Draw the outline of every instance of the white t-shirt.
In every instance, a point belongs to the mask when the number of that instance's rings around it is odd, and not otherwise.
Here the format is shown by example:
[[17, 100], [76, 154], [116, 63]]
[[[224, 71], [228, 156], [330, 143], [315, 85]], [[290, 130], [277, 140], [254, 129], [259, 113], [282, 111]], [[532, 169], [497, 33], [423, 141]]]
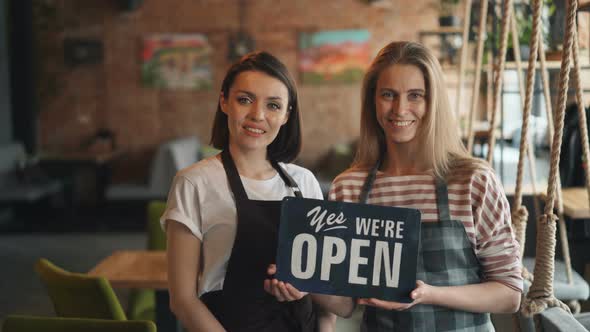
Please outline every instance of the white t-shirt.
[[[165, 230], [165, 220], [174, 220], [188, 227], [193, 234], [201, 240], [201, 269], [199, 277], [199, 283], [198, 296], [208, 292], [222, 289], [228, 262], [232, 249], [236, 231], [237, 219], [235, 202], [222, 162], [214, 155], [178, 172], [174, 179], [168, 196], [167, 207], [159, 222]], [[269, 180], [255, 180], [241, 177], [242, 182], [249, 199], [254, 200], [281, 200], [286, 196], [295, 196], [292, 189], [288, 187], [278, 173]], [[297, 165], [279, 163], [298, 185], [304, 198], [323, 199], [319, 183], [310, 171]]]

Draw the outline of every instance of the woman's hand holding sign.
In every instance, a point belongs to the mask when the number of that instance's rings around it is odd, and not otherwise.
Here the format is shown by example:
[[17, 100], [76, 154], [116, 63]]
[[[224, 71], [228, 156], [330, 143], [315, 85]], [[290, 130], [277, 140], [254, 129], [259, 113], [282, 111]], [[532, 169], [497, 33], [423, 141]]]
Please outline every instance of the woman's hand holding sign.
[[430, 301], [434, 287], [427, 284], [420, 280], [416, 281], [416, 288], [411, 292], [410, 297], [413, 301], [409, 303], [396, 302], [380, 300], [375, 298], [364, 298], [358, 299], [358, 304], [372, 306], [387, 310], [395, 310], [400, 311], [408, 309], [419, 303], [424, 303], [428, 304]]
[[[276, 272], [276, 264], [272, 264], [268, 267], [267, 272], [272, 279], [266, 279], [264, 282], [264, 287], [265, 291], [274, 296], [279, 302], [288, 301], [293, 301], [298, 300], [309, 294], [308, 292], [302, 292], [300, 291], [290, 284], [276, 279], [272, 277]], [[355, 305], [350, 297], [337, 296], [318, 294], [310, 294], [312, 297], [314, 302], [320, 305], [323, 310], [320, 312], [320, 325], [322, 325], [322, 316], [325, 316], [324, 310], [330, 312], [332, 312], [341, 317], [348, 318], [352, 315]], [[326, 319], [333, 319], [331, 317]]]
[[[290, 284], [273, 278], [271, 279], [266, 279], [264, 282], [264, 287], [265, 291], [276, 297], [279, 302], [299, 300], [308, 294], [307, 292], [302, 292], [298, 290]], [[269, 276], [273, 276], [276, 272], [276, 264], [272, 264], [268, 266], [267, 272]]]

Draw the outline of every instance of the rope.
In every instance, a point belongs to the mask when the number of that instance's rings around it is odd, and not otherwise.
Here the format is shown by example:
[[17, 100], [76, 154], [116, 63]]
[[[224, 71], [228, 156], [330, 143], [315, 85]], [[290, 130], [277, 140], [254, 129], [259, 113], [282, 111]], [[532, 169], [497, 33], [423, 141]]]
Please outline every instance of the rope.
[[568, 0], [571, 2], [567, 18], [567, 23], [560, 73], [560, 79], [558, 93], [558, 99], [555, 123], [554, 125], [555, 129], [551, 150], [550, 173], [548, 182], [547, 203], [545, 207], [545, 214], [553, 212], [557, 179], [557, 173], [561, 148], [561, 144], [563, 132], [563, 125], [569, 79], [570, 62], [572, 47], [572, 40], [574, 35], [575, 19], [577, 4], [577, 0]]
[[[555, 236], [557, 216], [553, 214], [544, 214], [538, 219], [537, 226], [538, 233], [537, 234], [538, 239], [544, 239], [536, 243], [537, 257], [535, 263], [535, 278], [527, 294], [526, 300], [522, 307], [522, 312], [525, 316], [529, 316], [543, 312], [546, 308], [558, 306], [570, 313], [569, 307], [562, 302], [555, 298], [553, 290], [553, 270], [554, 250], [556, 241]], [[547, 251], [548, 247], [553, 248], [553, 250]], [[542, 251], [543, 255], [539, 255]]]
[[[512, 217], [512, 222], [516, 230], [516, 237], [520, 247], [521, 261], [524, 254], [526, 229], [528, 220], [528, 210], [523, 205], [515, 205]], [[531, 184], [533, 192], [535, 216], [540, 216], [540, 205], [538, 197], [538, 192], [536, 186], [536, 175], [535, 158], [532, 149], [528, 148], [527, 153], [529, 169], [529, 175], [531, 179]], [[515, 61], [516, 63], [521, 105], [521, 110], [524, 109], [525, 94], [524, 81], [522, 77], [522, 68], [520, 48], [518, 47], [513, 47]], [[513, 45], [519, 45], [517, 25], [515, 15], [512, 15], [510, 19], [511, 27], [511, 32]], [[522, 275], [524, 279], [532, 282], [533, 276], [523, 264], [522, 269]], [[521, 185], [517, 181], [517, 186]], [[521, 190], [520, 188], [516, 190]]]
[[[548, 130], [549, 134], [548, 137], [549, 145], [553, 144], [552, 143], [552, 139], [554, 134], [554, 127], [553, 114], [552, 103], [549, 91], [549, 76], [546, 64], [544, 45], [541, 41], [539, 44], [539, 55], [541, 67], [541, 76], [542, 80], [544, 97], [545, 101], [546, 114], [548, 123]], [[559, 218], [563, 220], [563, 204], [562, 199], [561, 184], [558, 180], [557, 196], [556, 198], [558, 207], [557, 209]]]
[[[528, 217], [528, 211], [525, 206], [514, 207], [516, 208], [512, 212], [512, 222], [514, 227], [515, 233], [516, 238], [519, 243], [520, 247], [520, 258], [522, 262], [524, 254], [524, 245], [526, 238], [526, 229]], [[533, 274], [529, 272], [527, 268], [522, 264], [522, 278], [531, 282], [532, 282], [534, 278]]]
[[[525, 206], [521, 206], [515, 207], [513, 211], [511, 216], [514, 227], [516, 237], [521, 247], [520, 257], [523, 258], [524, 251], [522, 247], [524, 243], [526, 235], [526, 222], [528, 219], [528, 211]], [[523, 268], [524, 271], [524, 265]]]
[[462, 43], [459, 66], [459, 79], [456, 98], [456, 107], [457, 117], [459, 120], [460, 116], [461, 102], [464, 82], [465, 72], [465, 68], [467, 60], [468, 50], [468, 44], [470, 21], [470, 14], [472, 6], [472, 0], [466, 0], [464, 14], [463, 22]]
[[[536, 36], [530, 41], [530, 51], [528, 65], [526, 90], [524, 98], [522, 98], [522, 80], [520, 80], [520, 67], [519, 70], [519, 82], [521, 85], [521, 100], [524, 100], [524, 106], [522, 114], [522, 123], [516, 181], [514, 205], [512, 213], [512, 219], [515, 226], [517, 240], [521, 247], [521, 260], [523, 256], [526, 238], [526, 227], [528, 219], [528, 210], [522, 204], [522, 187], [524, 168], [524, 156], [528, 156], [529, 162], [529, 166], [534, 167], [533, 164], [534, 157], [531, 156], [532, 150], [528, 148], [528, 132], [529, 122], [532, 106], [532, 100], [536, 69], [535, 68], [538, 50], [540, 25], [541, 25], [540, 12], [542, 4], [541, 1], [534, 1], [533, 6], [534, 13], [533, 20], [533, 29], [532, 36]], [[531, 281], [533, 280], [531, 273], [523, 266], [522, 273], [523, 277]], [[516, 35], [516, 21], [513, 17], [512, 22], [513, 39]], [[528, 173], [533, 177], [531, 182], [533, 186], [535, 182], [534, 169]], [[538, 216], [541, 212], [536, 211]], [[535, 198], [536, 196], [536, 187], [535, 189]], [[519, 45], [515, 42], [514, 45]]]
[[504, 0], [502, 8], [501, 33], [499, 56], [499, 62], [494, 73], [494, 94], [492, 112], [492, 116], [490, 125], [488, 138], [489, 138], [487, 161], [492, 165], [492, 161], [496, 138], [495, 132], [496, 130], [497, 115], [500, 104], [500, 98], [505, 62], [509, 29], [510, 18], [513, 5], [512, 4], [512, 0]]
[[[522, 306], [522, 310], [525, 315], [540, 313], [549, 306], [558, 306], [569, 312], [569, 308], [554, 297], [553, 288], [555, 245], [555, 236], [557, 216], [552, 213], [556, 194], [557, 179], [556, 178], [560, 155], [564, 121], [564, 117], [569, 79], [570, 59], [572, 51], [572, 45], [575, 34], [574, 30], [577, 7], [577, 0], [568, 1], [569, 7], [560, 74], [558, 107], [556, 117], [554, 137], [551, 150], [551, 158], [547, 197], [544, 214], [537, 221], [537, 236], [535, 270], [535, 278], [530, 288], [525, 301]], [[534, 40], [538, 42], [539, 36], [538, 30], [540, 26], [540, 5], [542, 1], [534, 1], [533, 31]]]
[[[577, 107], [581, 140], [582, 146], [583, 162], [587, 164], [589, 153], [587, 123], [585, 108], [585, 104], [582, 87], [579, 58], [579, 47], [578, 42], [577, 29], [574, 29], [573, 34], [574, 35], [572, 48], [573, 54], [574, 68], [573, 77], [576, 91]], [[560, 237], [562, 242], [563, 254], [569, 283], [573, 284], [573, 274], [571, 266], [571, 258], [569, 250], [569, 245], [566, 232], [566, 226], [564, 221], [560, 218]], [[590, 200], [590, 179], [587, 167], [583, 167], [585, 175], [586, 184], [586, 188], [588, 192], [588, 197]], [[578, 301], [570, 301], [571, 307], [575, 313], [579, 313], [580, 309], [580, 305]]]
[[[536, 163], [534, 153], [534, 145], [529, 145], [527, 151], [527, 155], [529, 170], [529, 174], [533, 195], [533, 204], [536, 217], [540, 215], [540, 206], [537, 187], [536, 189]], [[520, 48], [518, 47], [513, 47], [514, 54], [517, 70], [517, 74], [519, 86], [519, 90], [521, 105], [521, 110], [524, 109], [524, 103], [525, 97], [524, 92], [525, 90], [524, 85], [524, 81], [522, 77], [522, 68]], [[513, 45], [519, 45], [517, 24], [515, 15], [512, 15], [510, 20], [511, 24], [511, 32]], [[520, 245], [524, 249], [524, 243]], [[539, 43], [541, 48], [543, 43]], [[544, 91], [546, 95], [548, 91]]]
[[[493, 85], [494, 61], [494, 56], [492, 50], [487, 50], [487, 57], [488, 61], [486, 71], [486, 76], [487, 80], [486, 85], [486, 108], [485, 106], [486, 114], [486, 119], [491, 119], [491, 115], [493, 108]], [[483, 154], [483, 150], [481, 153]]]
[[487, 17], [488, 1], [486, 0], [482, 0], [480, 3], [480, 12], [479, 19], [480, 17], [477, 49], [476, 64], [474, 86], [473, 84], [472, 102], [470, 110], [470, 115], [468, 125], [468, 139], [467, 150], [471, 153], [474, 141], [474, 135], [473, 124], [475, 116], [475, 110], [477, 106], [479, 94], [478, 92], [481, 79], [481, 69], [483, 54], [486, 24]]
[[[561, 182], [557, 181], [556, 195], [559, 224], [558, 223], [563, 258], [566, 269], [566, 276], [569, 284], [573, 284], [573, 274], [571, 264], [571, 258], [569, 248], [569, 241], [567, 237], [563, 203], [561, 186]], [[541, 42], [539, 45], [539, 54], [541, 66], [541, 74], [543, 85], [543, 89], [546, 107], [549, 133], [549, 143], [551, 144], [554, 131], [552, 106], [549, 91], [549, 81], [545, 58], [544, 44]], [[569, 308], [574, 308], [574, 312], [579, 312], [578, 308], [580, 307], [579, 302], [575, 301], [578, 306], [568, 304]], [[578, 37], [574, 37], [574, 41], [576, 41]], [[557, 178], [559, 178], [559, 170], [557, 170], [558, 174]]]
[[532, 107], [533, 92], [536, 70], [535, 65], [537, 58], [539, 41], [540, 37], [539, 32], [541, 28], [541, 16], [542, 0], [533, 1], [533, 10], [532, 35], [533, 37], [530, 42], [530, 54], [528, 64], [525, 99], [523, 114], [520, 143], [516, 182], [514, 205], [517, 210], [522, 204], [522, 187], [524, 168], [524, 157], [526, 154], [528, 146], [528, 132], [530, 115]]
[[577, 30], [574, 30], [573, 54], [574, 66], [574, 71], [573, 76], [576, 89], [576, 94], [579, 125], [582, 146], [583, 158], [582, 162], [586, 164], [586, 167], [583, 167], [585, 175], [586, 188], [588, 192], [589, 205], [590, 207], [590, 177], [588, 173], [588, 164], [590, 152], [588, 137], [587, 120], [585, 109], [585, 105], [581, 79], [581, 72], [579, 60], [579, 48], [577, 34]]

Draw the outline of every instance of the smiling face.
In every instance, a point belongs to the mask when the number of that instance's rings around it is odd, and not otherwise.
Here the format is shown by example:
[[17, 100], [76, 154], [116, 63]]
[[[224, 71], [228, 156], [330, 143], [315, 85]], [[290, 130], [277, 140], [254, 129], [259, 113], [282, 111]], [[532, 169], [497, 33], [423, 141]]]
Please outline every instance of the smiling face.
[[375, 104], [376, 108], [376, 116], [379, 123], [384, 132], [388, 148], [393, 147], [399, 147], [403, 146], [408, 147], [416, 143], [415, 138], [421, 125], [427, 110], [426, 87], [424, 77], [421, 70], [417, 66], [401, 64], [394, 64], [384, 69], [379, 75], [376, 86]]
[[244, 71], [237, 75], [229, 91], [228, 96], [221, 95], [220, 100], [221, 109], [228, 116], [229, 144], [245, 152], [266, 152], [267, 146], [271, 144], [278, 134], [280, 129], [288, 120], [288, 110], [289, 100], [288, 89], [280, 80], [259, 71]]

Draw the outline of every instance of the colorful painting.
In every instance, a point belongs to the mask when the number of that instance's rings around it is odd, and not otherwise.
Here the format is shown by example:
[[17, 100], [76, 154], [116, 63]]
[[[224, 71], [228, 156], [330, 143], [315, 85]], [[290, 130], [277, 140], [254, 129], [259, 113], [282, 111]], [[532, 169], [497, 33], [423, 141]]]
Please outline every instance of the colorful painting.
[[365, 30], [340, 30], [336, 31], [326, 31], [311, 33], [303, 33], [300, 37], [300, 44], [299, 69], [302, 76], [302, 82], [306, 84], [345, 83], [350, 83], [362, 80], [365, 70], [370, 62], [369, 37], [369, 31]]
[[145, 37], [143, 41], [142, 66], [142, 81], [144, 86], [168, 89], [208, 89], [212, 87], [211, 54], [211, 47], [205, 35], [201, 34], [173, 34], [169, 35], [154, 35]]

